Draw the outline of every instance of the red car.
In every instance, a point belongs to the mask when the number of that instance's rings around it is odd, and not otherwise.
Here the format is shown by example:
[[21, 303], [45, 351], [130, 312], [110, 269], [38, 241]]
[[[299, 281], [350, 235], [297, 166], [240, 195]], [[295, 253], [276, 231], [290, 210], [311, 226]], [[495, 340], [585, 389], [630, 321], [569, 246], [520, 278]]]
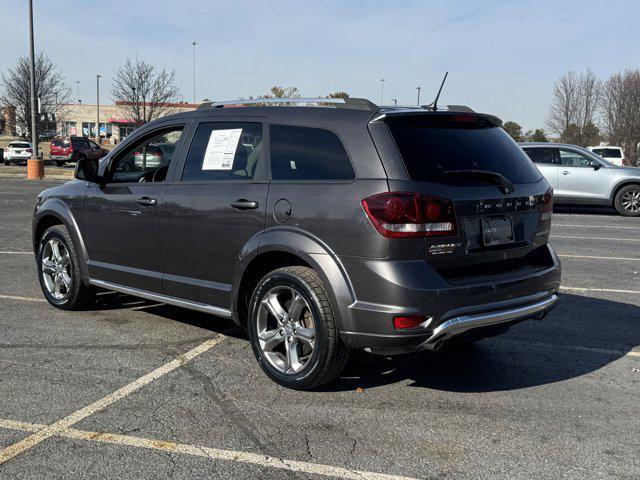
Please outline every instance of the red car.
[[50, 160], [54, 161], [56, 165], [61, 166], [68, 162], [76, 162], [80, 159], [85, 158], [100, 158], [107, 155], [108, 151], [92, 141], [84, 137], [71, 137], [69, 138], [57, 138], [52, 141], [50, 147]]

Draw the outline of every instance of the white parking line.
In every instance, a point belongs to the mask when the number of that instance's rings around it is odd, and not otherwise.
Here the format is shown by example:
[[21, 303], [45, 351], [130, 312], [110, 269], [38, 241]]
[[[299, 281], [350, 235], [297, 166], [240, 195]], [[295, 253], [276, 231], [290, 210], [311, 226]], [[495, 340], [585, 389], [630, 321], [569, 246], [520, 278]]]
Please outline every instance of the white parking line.
[[551, 227], [571, 227], [592, 228], [596, 228], [619, 229], [640, 229], [640, 226], [633, 226], [611, 225], [591, 225], [569, 224], [557, 224], [553, 223]]
[[558, 254], [559, 257], [564, 258], [570, 258], [593, 259], [611, 260], [628, 261], [640, 261], [640, 258], [626, 257], [620, 257], [600, 256], [578, 255], [562, 254]]
[[573, 287], [561, 286], [559, 290], [564, 291], [589, 292], [596, 292], [617, 293], [640, 294], [640, 290], [635, 290], [613, 289], [596, 288], [584, 287]]
[[0, 254], [9, 255], [33, 255], [33, 252], [23, 251], [0, 251]]
[[[410, 477], [398, 476], [367, 471], [357, 470], [323, 464], [292, 460], [260, 454], [240, 451], [220, 449], [146, 438], [69, 428], [58, 432], [56, 436], [86, 441], [128, 446], [208, 458], [212, 460], [221, 460], [261, 466], [296, 472], [341, 478], [351, 480], [417, 480]], [[22, 422], [4, 419], [0, 419], [0, 428], [29, 432], [39, 432], [46, 428], [46, 425]]]
[[221, 334], [204, 342], [198, 346], [155, 370], [89, 405], [50, 425], [22, 440], [0, 451], [0, 465], [14, 457], [55, 435], [59, 434], [73, 425], [142, 388], [142, 387], [167, 374], [218, 344], [226, 337]]
[[11, 300], [23, 301], [32, 302], [43, 302], [47, 301], [43, 298], [31, 297], [20, 296], [10, 295], [0, 295], [0, 299]]
[[556, 235], [552, 234], [551, 237], [554, 238], [572, 239], [589, 240], [596, 240], [617, 241], [640, 242], [640, 239], [634, 238], [625, 238], [603, 237], [570, 236], [560, 235]]

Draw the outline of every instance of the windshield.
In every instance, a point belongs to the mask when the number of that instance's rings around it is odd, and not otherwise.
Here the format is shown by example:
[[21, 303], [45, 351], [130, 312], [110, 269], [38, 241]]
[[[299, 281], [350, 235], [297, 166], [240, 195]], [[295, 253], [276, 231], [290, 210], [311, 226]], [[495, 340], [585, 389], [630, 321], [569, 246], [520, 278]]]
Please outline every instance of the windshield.
[[502, 128], [498, 127], [479, 116], [441, 115], [423, 115], [391, 118], [386, 121], [400, 151], [410, 177], [414, 180], [450, 184], [478, 185], [487, 183], [477, 176], [452, 175], [446, 172], [465, 170], [481, 170], [498, 173], [514, 184], [534, 183], [540, 180], [541, 174], [534, 164]]

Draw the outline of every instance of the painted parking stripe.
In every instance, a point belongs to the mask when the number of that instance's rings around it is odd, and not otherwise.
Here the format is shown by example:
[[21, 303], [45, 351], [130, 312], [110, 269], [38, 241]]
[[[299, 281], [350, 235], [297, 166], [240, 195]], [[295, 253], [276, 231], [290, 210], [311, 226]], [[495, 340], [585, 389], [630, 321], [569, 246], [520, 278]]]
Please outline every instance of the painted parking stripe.
[[33, 252], [23, 251], [0, 251], [0, 254], [9, 255], [33, 255]]
[[[294, 472], [341, 478], [351, 480], [417, 480], [413, 478], [345, 468], [323, 464], [300, 461], [241, 451], [220, 449], [146, 438], [69, 428], [58, 432], [55, 436], [85, 441], [127, 446], [202, 457], [214, 460], [228, 461], [267, 467]], [[39, 432], [46, 428], [46, 425], [28, 423], [4, 419], [0, 419], [0, 428], [30, 432]]]
[[640, 229], [640, 226], [633, 226], [611, 225], [591, 225], [569, 224], [558, 224], [554, 223], [551, 228], [558, 227], [569, 227], [592, 228], [597, 228], [618, 229]]
[[0, 300], [4, 299], [5, 300], [15, 300], [19, 301], [36, 302], [43, 302], [47, 301], [43, 298], [33, 297], [18, 296], [12, 295], [0, 295]]
[[217, 336], [204, 342], [193, 349], [151, 372], [89, 405], [50, 425], [22, 440], [9, 446], [0, 452], [0, 465], [49, 438], [69, 428], [75, 424], [133, 393], [157, 379], [171, 372], [210, 349], [226, 338], [223, 334], [218, 334]]
[[559, 290], [564, 291], [589, 292], [596, 292], [617, 293], [640, 294], [640, 290], [635, 290], [613, 289], [596, 288], [586, 287], [575, 287], [561, 286]]
[[610, 260], [623, 261], [640, 261], [640, 258], [626, 257], [622, 257], [600, 256], [578, 255], [562, 254], [558, 254], [559, 257], [564, 258], [569, 258], [592, 259]]
[[632, 242], [640, 242], [640, 239], [634, 238], [624, 238], [602, 237], [571, 236], [559, 235], [551, 235], [552, 238], [570, 239], [591, 240], [619, 241]]

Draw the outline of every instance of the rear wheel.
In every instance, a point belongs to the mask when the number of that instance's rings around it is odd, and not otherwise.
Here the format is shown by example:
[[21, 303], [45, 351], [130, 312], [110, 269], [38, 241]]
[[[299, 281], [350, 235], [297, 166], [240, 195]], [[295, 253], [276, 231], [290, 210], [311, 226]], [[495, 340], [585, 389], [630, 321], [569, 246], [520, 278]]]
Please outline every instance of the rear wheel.
[[77, 254], [71, 237], [65, 227], [61, 225], [55, 225], [46, 230], [39, 243], [37, 255], [37, 264], [39, 280], [44, 294], [49, 303], [58, 308], [66, 310], [77, 310], [82, 309], [89, 305], [94, 299], [95, 290], [82, 283]]
[[616, 195], [614, 203], [616, 209], [622, 216], [633, 216], [635, 217], [640, 216], [640, 185], [633, 184], [635, 185], [628, 185], [620, 189]]
[[11, 160], [5, 159], [4, 160], [4, 164], [5, 166], [9, 166], [11, 162], [9, 161]]
[[66, 162], [64, 161], [55, 161], [55, 165], [59, 167], [64, 166]]
[[347, 360], [348, 351], [340, 339], [333, 312], [325, 287], [315, 271], [307, 267], [297, 266], [282, 268], [272, 271], [261, 280], [254, 291], [250, 302], [248, 328], [253, 350], [258, 362], [267, 375], [278, 383], [286, 387], [296, 389], [309, 389], [330, 382], [340, 374]]

